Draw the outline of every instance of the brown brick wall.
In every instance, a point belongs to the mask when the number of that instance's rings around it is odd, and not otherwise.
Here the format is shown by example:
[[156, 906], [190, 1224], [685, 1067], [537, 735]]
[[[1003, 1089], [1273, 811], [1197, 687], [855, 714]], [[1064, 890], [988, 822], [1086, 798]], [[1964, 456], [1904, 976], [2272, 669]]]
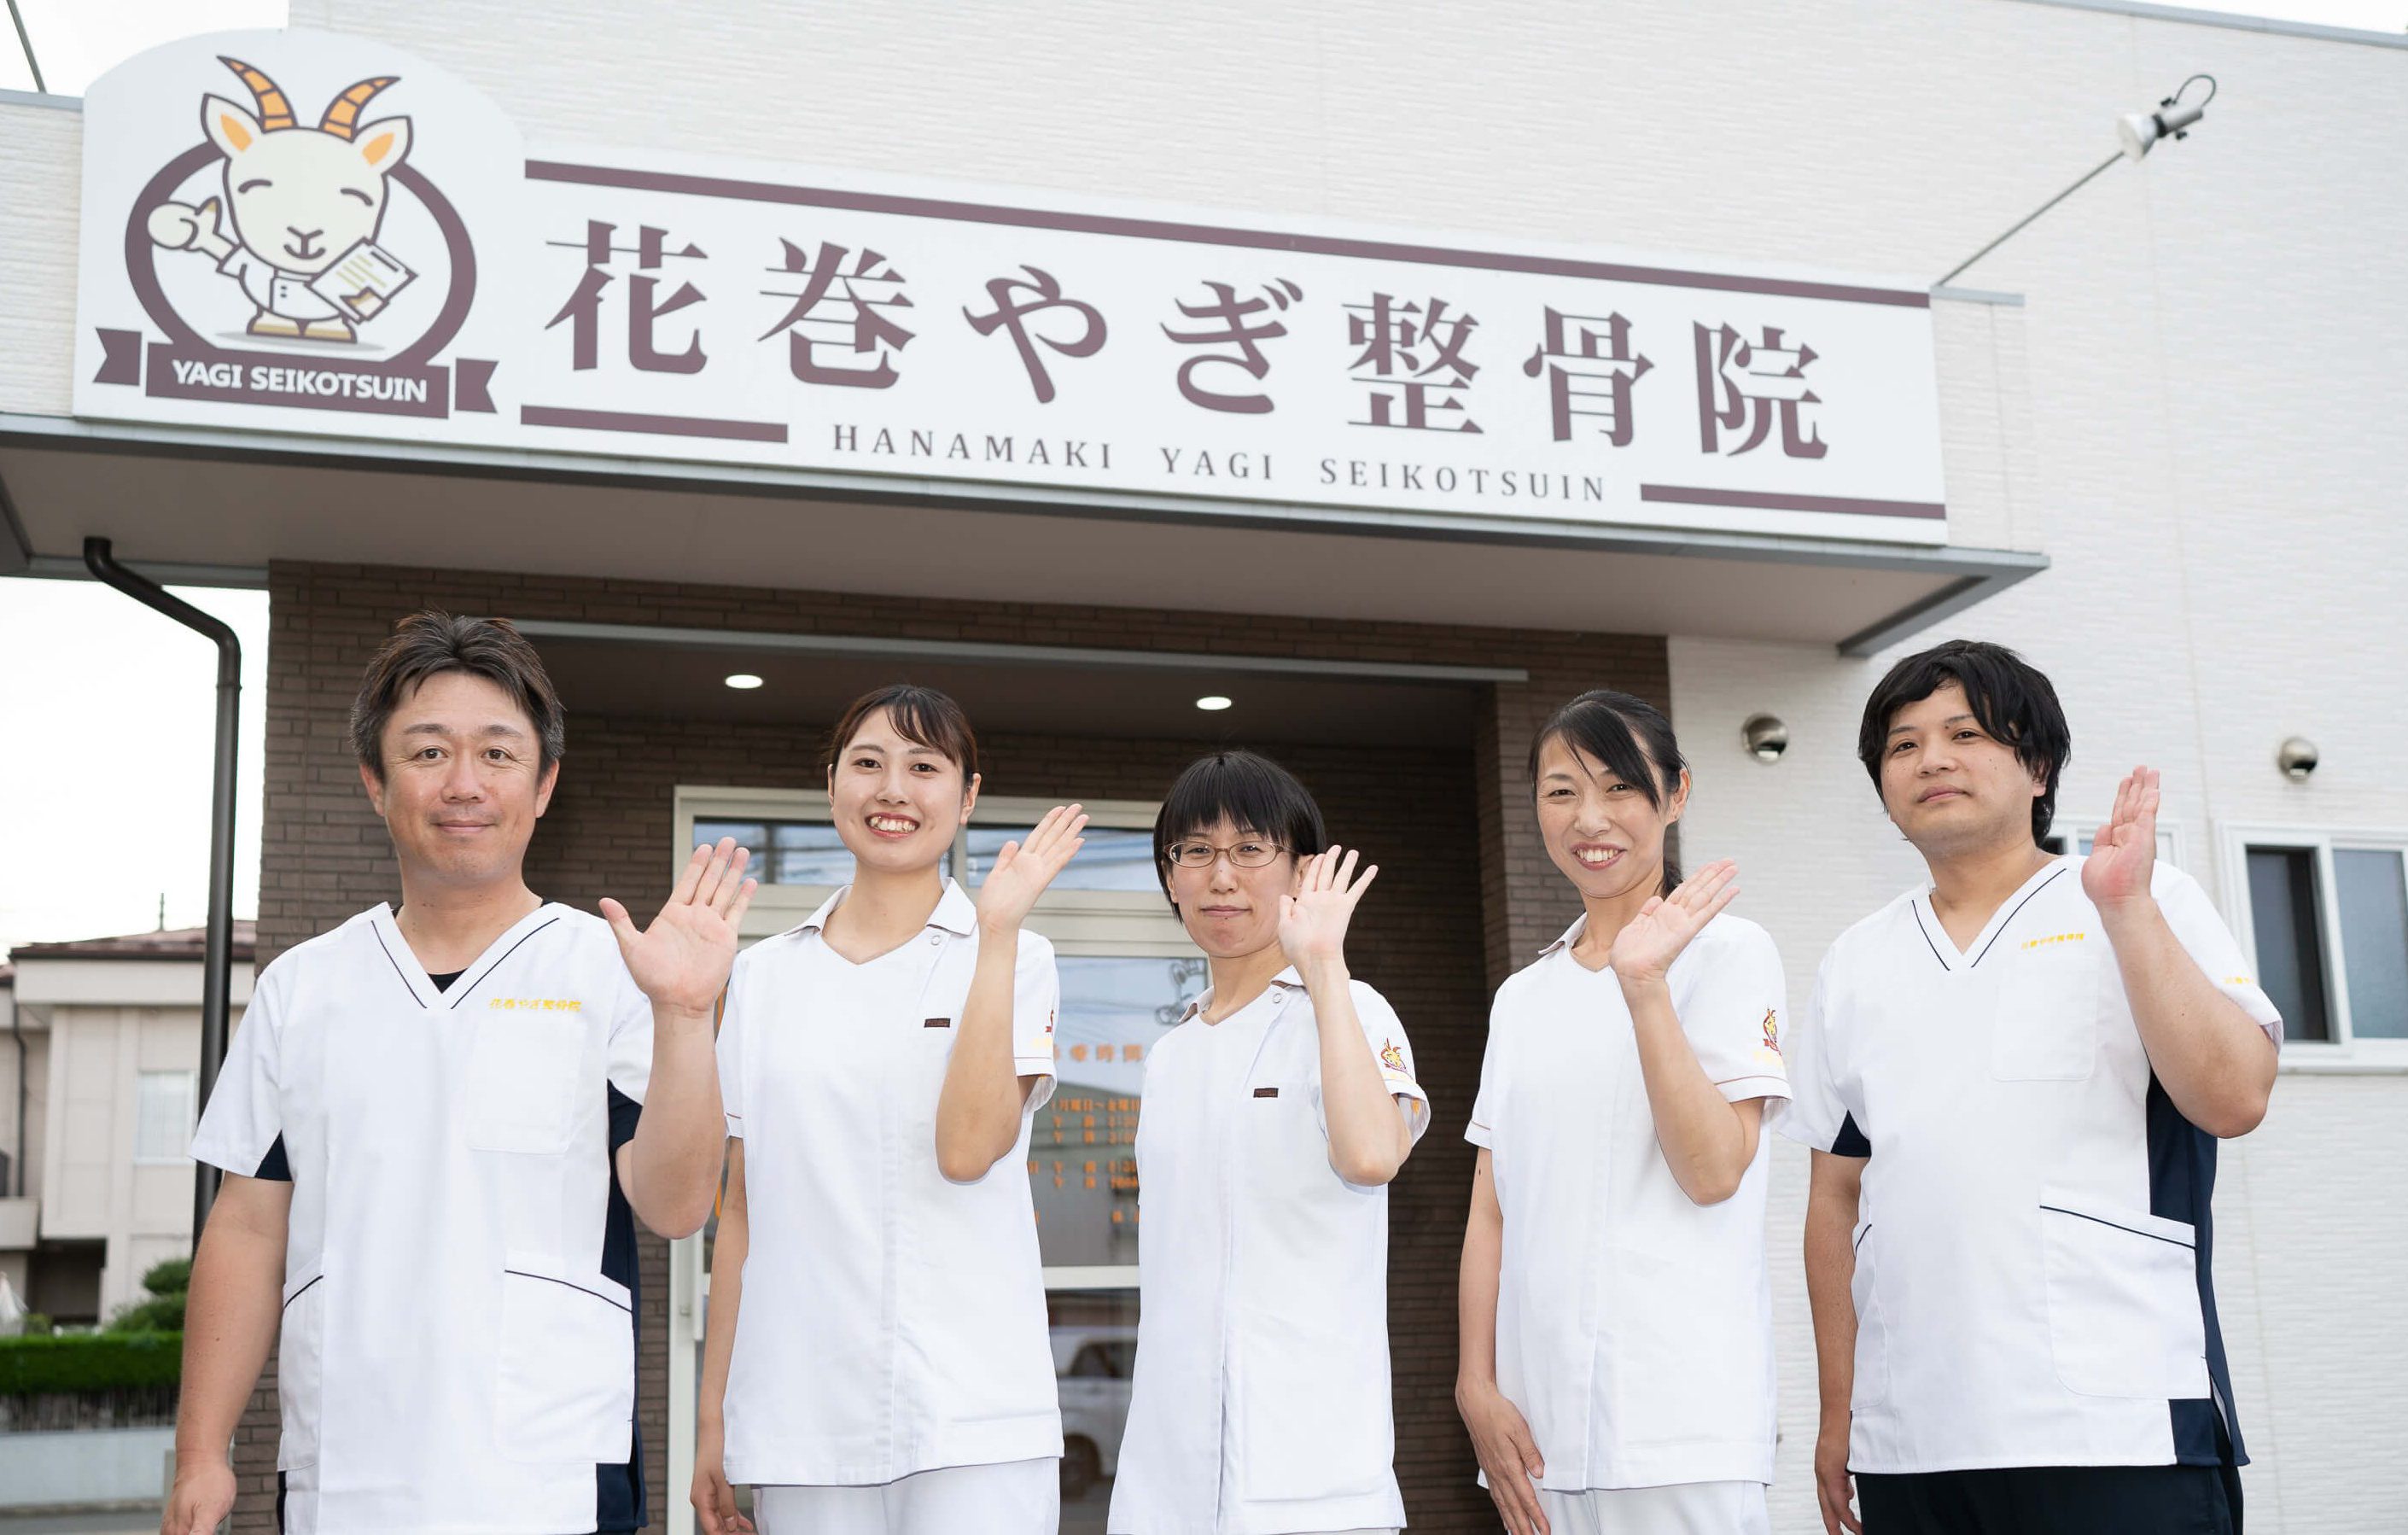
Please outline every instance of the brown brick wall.
[[[1390, 1296], [1399, 1478], [1417, 1530], [1486, 1529], [1493, 1523], [1453, 1408], [1455, 1270], [1471, 1156], [1460, 1135], [1476, 1083], [1489, 991], [1568, 921], [1572, 906], [1533, 834], [1522, 770], [1531, 731], [1550, 708], [1585, 686], [1616, 685], [1662, 700], [1667, 694], [1665, 651], [1658, 638], [1144, 611], [678, 586], [457, 572], [281, 564], [273, 566], [266, 797], [260, 922], [262, 959], [396, 892], [384, 830], [366, 808], [342, 736], [350, 700], [365, 661], [396, 617], [420, 606], [555, 619], [1527, 667], [1531, 681], [1486, 689], [1473, 737], [1455, 751], [1369, 750], [1335, 743], [1274, 749], [1315, 791], [1340, 840], [1363, 845], [1383, 868], [1349, 956], [1357, 973], [1388, 995], [1405, 1020], [1436, 1106], [1433, 1126], [1393, 1192]], [[641, 910], [665, 880], [673, 788], [680, 782], [796, 785], [809, 780], [818, 730], [577, 716], [556, 799], [529, 855], [529, 882], [546, 896], [589, 908], [609, 893]], [[1010, 796], [1151, 798], [1197, 750], [1191, 742], [1025, 737], [985, 720], [982, 742], [988, 792]], [[655, 1517], [685, 1490], [665, 1486], [666, 1248], [645, 1238], [641, 1418]], [[236, 1455], [246, 1491], [236, 1528], [272, 1528], [274, 1403], [271, 1379], [246, 1418]]]

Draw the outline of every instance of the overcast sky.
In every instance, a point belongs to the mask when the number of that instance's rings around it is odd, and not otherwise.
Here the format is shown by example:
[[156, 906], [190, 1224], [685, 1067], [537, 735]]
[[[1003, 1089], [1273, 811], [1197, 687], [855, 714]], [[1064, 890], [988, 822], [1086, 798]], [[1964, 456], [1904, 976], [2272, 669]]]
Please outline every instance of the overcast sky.
[[[15, 750], [0, 753], [0, 952], [17, 942], [142, 931], [155, 925], [163, 896], [167, 925], [198, 925], [204, 916], [215, 652], [206, 640], [111, 590], [88, 582], [0, 580], [0, 714]], [[285, 23], [287, 0], [17, 0], [48, 90], [71, 95], [124, 56], [181, 35]], [[264, 593], [185, 590], [180, 595], [232, 624], [244, 644], [246, 666], [235, 909], [244, 918], [256, 913], [266, 603]], [[2408, 29], [2408, 0], [2267, 0], [2226, 6], [2193, 0], [2193, 7], [2396, 33]], [[0, 89], [32, 90], [34, 78], [12, 33], [0, 33]]]

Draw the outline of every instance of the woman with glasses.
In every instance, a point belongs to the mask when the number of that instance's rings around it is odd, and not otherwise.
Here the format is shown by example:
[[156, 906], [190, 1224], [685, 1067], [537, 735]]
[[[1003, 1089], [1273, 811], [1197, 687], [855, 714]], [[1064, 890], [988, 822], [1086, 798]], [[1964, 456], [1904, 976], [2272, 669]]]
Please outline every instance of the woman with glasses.
[[1667, 834], [1685, 810], [1691, 780], [1665, 715], [1634, 696], [1596, 691], [1566, 704], [1540, 731], [1529, 760], [1538, 825], [1549, 855], [1582, 901], [1583, 916], [1498, 993], [1469, 1138], [1479, 1149], [1461, 1269], [1458, 1400], [1492, 1499], [1512, 1535], [1762, 1535], [1774, 1444], [1772, 1335], [1764, 1231], [1768, 1170], [1762, 1126], [1790, 1096], [1777, 1036], [1784, 976], [1771, 939], [1758, 926], [1724, 911], [1738, 891], [1731, 863], [1713, 863], [1684, 882], [1669, 856]]
[[1428, 1119], [1405, 1032], [1384, 998], [1347, 972], [1343, 941], [1355, 906], [1378, 871], [1326, 841], [1320, 810], [1303, 785], [1278, 765], [1252, 753], [1226, 750], [1193, 763], [1170, 788], [1154, 826], [1156, 867], [1168, 898], [1209, 962], [1209, 987], [1148, 1054], [1136, 1153], [1140, 1183], [1140, 1317], [1133, 1394], [1107, 1529], [1113, 1535], [1270, 1535], [1398, 1529], [1405, 1518], [1395, 1475], [1385, 1300], [1386, 1192]]
[[1054, 808], [1022, 842], [1004, 844], [973, 901], [943, 868], [979, 792], [976, 740], [957, 703], [933, 689], [894, 685], [858, 699], [831, 734], [826, 777], [832, 822], [854, 861], [854, 879], [797, 928], [757, 944], [736, 960], [717, 1045], [730, 1144], [705, 1346], [693, 1500], [708, 1535], [752, 1528], [737, 1511], [733, 1485], [753, 1485], [755, 1513], [767, 1535], [1055, 1535], [1063, 1442], [1026, 1155], [1030, 1117], [1052, 1092], [1058, 983], [1051, 945], [1021, 927], [1040, 893], [1080, 848], [1086, 819], [1075, 806]]

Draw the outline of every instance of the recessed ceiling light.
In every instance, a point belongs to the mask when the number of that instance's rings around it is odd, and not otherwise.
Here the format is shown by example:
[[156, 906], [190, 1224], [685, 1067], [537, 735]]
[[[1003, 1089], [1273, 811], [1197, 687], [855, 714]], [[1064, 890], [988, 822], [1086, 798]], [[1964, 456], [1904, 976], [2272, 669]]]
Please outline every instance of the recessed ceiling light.
[[1224, 710], [1232, 707], [1232, 700], [1226, 696], [1214, 695], [1200, 697], [1196, 700], [1196, 707], [1199, 710], [1209, 711]]
[[763, 686], [763, 679], [757, 675], [747, 673], [730, 674], [724, 678], [724, 683], [728, 688], [739, 690], [753, 690]]

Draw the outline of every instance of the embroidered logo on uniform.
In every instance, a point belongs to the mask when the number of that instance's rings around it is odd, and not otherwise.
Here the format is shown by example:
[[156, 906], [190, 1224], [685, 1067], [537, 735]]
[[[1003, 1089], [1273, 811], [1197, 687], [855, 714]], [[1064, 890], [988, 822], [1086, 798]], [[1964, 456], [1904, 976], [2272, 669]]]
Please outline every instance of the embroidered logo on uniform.
[[496, 997], [489, 999], [489, 1010], [564, 1011], [581, 1011], [582, 999]]
[[1405, 1058], [1399, 1048], [1392, 1041], [1385, 1041], [1380, 1053], [1380, 1060], [1388, 1070], [1401, 1074], [1411, 1075]]
[[1048, 1035], [1052, 1035], [1054, 1031], [1056, 1015], [1054, 1011], [1049, 1010], [1048, 1019], [1043, 1031]]
[[1259, 1087], [1254, 1090], [1253, 1096], [1257, 1098], [1276, 1098], [1279, 1095], [1279, 1088], [1273, 1087]]
[[1776, 1055], [1780, 1054], [1776, 1012], [1776, 1009], [1769, 1008], [1761, 1024], [1763, 1047]]
[[2059, 944], [2080, 942], [2086, 940], [2086, 933], [2078, 931], [2046, 936], [2027, 940], [2019, 946], [2028, 951]]
[[952, 1019], [948, 1017], [931, 1017], [924, 1020], [924, 1028], [949, 1028], [952, 1025]]

